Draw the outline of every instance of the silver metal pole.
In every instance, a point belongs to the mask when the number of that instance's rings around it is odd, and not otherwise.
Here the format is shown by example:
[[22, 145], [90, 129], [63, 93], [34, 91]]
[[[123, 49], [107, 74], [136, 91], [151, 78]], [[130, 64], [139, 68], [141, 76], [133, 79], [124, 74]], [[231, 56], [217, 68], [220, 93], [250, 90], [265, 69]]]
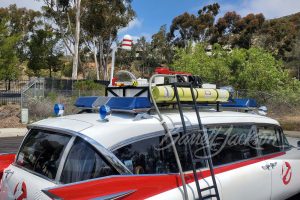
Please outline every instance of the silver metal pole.
[[112, 86], [112, 82], [114, 73], [115, 63], [115, 55], [118, 49], [118, 46], [117, 46], [113, 48], [112, 51], [112, 64], [111, 69], [110, 82], [110, 86]]
[[175, 157], [179, 171], [181, 180], [182, 182], [184, 196], [184, 200], [188, 200], [188, 194], [186, 184], [182, 167], [178, 153], [174, 142], [173, 137], [170, 131], [166, 122], [161, 114], [159, 109], [153, 96], [152, 89], [152, 83], [154, 78], [157, 77], [177, 77], [174, 75], [168, 75], [156, 74], [151, 77], [149, 81], [149, 91], [152, 102], [155, 108], [158, 115], [160, 121], [165, 131], [165, 132], [170, 139], [171, 140], [171, 144]]

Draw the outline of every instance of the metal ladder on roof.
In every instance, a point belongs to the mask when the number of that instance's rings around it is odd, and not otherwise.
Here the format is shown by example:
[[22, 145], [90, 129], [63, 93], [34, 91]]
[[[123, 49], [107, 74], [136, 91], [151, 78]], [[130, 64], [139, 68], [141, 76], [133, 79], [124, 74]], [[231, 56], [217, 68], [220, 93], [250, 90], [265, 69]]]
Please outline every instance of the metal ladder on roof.
[[[198, 199], [201, 200], [210, 199], [214, 197], [218, 200], [220, 200], [219, 192], [218, 189], [215, 176], [213, 163], [212, 160], [209, 142], [207, 133], [203, 131], [203, 126], [201, 120], [199, 110], [194, 92], [195, 83], [189, 82], [176, 82], [171, 85], [174, 87], [174, 93], [180, 116], [183, 129], [183, 134], [188, 136], [189, 132], [188, 134], [186, 123], [184, 119], [183, 106], [180, 100], [180, 97], [178, 91], [178, 87], [181, 87], [190, 88], [193, 102], [189, 102], [192, 106], [196, 114], [199, 127], [200, 134], [205, 137], [205, 147], [203, 148], [204, 158], [198, 159], [200, 158], [195, 158], [195, 156], [193, 153], [192, 148], [190, 142], [188, 142], [188, 151], [190, 159], [192, 163], [192, 166], [193, 174], [197, 190], [198, 195]], [[202, 162], [203, 160], [207, 161], [211, 176], [212, 181], [212, 185], [205, 188], [201, 188], [200, 185], [196, 167], [197, 163]], [[207, 191], [209, 190], [214, 190], [214, 194], [210, 194], [205, 196], [202, 195], [202, 192]]]

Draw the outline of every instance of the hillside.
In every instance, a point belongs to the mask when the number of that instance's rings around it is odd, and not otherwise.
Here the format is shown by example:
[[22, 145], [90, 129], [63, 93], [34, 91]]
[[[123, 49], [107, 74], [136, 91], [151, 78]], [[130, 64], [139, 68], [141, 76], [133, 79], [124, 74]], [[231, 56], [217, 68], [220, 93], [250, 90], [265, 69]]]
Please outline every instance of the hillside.
[[[287, 45], [287, 50], [284, 55], [284, 61], [285, 65], [289, 70], [290, 68], [291, 74], [292, 76], [298, 78], [300, 81], [300, 12], [298, 13], [266, 21], [266, 23], [275, 24], [280, 24], [281, 26], [282, 27], [276, 29], [279, 29], [276, 34], [279, 36], [285, 34], [286, 34], [285, 39], [284, 38], [282, 42], [283, 44], [281, 45]], [[292, 43], [289, 47], [289, 44], [284, 44], [284, 42], [289, 43], [287, 42], [289, 38], [294, 36]]]
[[286, 66], [292, 70], [293, 72], [292, 71], [293, 76], [298, 78], [300, 81], [300, 12], [298, 13], [280, 18], [279, 19], [285, 20], [290, 22], [295, 25], [296, 31], [296, 38], [291, 52], [287, 53], [288, 59], [286, 62]]

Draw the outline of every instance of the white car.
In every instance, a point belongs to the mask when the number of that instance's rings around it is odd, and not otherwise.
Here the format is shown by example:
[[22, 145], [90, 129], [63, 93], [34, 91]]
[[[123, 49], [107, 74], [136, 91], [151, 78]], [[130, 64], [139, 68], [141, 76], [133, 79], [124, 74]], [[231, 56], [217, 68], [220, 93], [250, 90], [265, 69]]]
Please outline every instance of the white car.
[[[168, 200], [184, 199], [182, 183], [179, 174], [174, 155], [161, 124], [156, 115], [135, 115], [127, 113], [113, 113], [107, 121], [99, 120], [99, 113], [87, 113], [47, 119], [40, 121], [29, 126], [29, 130], [16, 155], [0, 155], [0, 173], [2, 177], [0, 189], [0, 199], [30, 200], [35, 199], [43, 200], [50, 199], [151, 199]], [[300, 192], [300, 148], [289, 145], [278, 122], [267, 117], [253, 114], [226, 111], [222, 112], [208, 111], [201, 111], [200, 114], [204, 129], [214, 140], [212, 151], [212, 160], [220, 199], [229, 200], [276, 200], [288, 198]], [[192, 166], [183, 137], [180, 117], [177, 112], [167, 111], [162, 114], [172, 131], [187, 185], [188, 199], [199, 199], [192, 171]], [[197, 165], [200, 188], [205, 188], [213, 184], [205, 159]], [[198, 122], [194, 112], [185, 112], [185, 119], [188, 127], [194, 127]], [[196, 155], [201, 159], [201, 143], [191, 145]], [[201, 195], [205, 197], [214, 192], [213, 190], [204, 190]]]

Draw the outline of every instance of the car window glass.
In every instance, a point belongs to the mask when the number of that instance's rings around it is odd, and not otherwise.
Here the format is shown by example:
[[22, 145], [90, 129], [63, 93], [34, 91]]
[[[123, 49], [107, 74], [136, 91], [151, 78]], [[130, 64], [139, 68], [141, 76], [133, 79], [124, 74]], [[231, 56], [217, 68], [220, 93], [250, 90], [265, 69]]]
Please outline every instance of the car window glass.
[[71, 137], [67, 135], [60, 134], [41, 130], [32, 130], [26, 138], [23, 143], [17, 158], [17, 165], [21, 166], [47, 177], [51, 179], [55, 179], [57, 171], [64, 149], [69, 141]]
[[[174, 173], [178, 173], [178, 169], [175, 158], [173, 150], [171, 146], [170, 139], [163, 137], [156, 137], [147, 139], [130, 144], [123, 147], [113, 152], [125, 165], [130, 170], [135, 174], [151, 174]], [[188, 148], [185, 144], [180, 142], [179, 139], [182, 138], [182, 134], [178, 134], [180, 135], [174, 136], [174, 138], [177, 149], [182, 165], [183, 171], [187, 171], [192, 170], [192, 166], [188, 152]], [[200, 168], [204, 167], [205, 163], [198, 163], [196, 167]]]
[[252, 158], [258, 155], [256, 146], [257, 144], [257, 137], [255, 129], [255, 126], [247, 125], [216, 125], [207, 127], [207, 130], [211, 144], [211, 151], [213, 164], [217, 166], [240, 161]]
[[90, 179], [107, 176], [117, 174], [117, 172], [103, 159], [102, 155], [97, 152], [92, 146], [85, 141], [79, 138], [77, 138], [74, 143], [69, 153], [64, 167], [62, 172], [61, 179], [61, 183], [71, 183]]
[[265, 155], [273, 153], [280, 152], [281, 150], [282, 144], [280, 139], [280, 135], [279, 131], [276, 131], [276, 129], [274, 126], [270, 126], [266, 125], [267, 126], [258, 126], [258, 130], [259, 144], [262, 155]]

